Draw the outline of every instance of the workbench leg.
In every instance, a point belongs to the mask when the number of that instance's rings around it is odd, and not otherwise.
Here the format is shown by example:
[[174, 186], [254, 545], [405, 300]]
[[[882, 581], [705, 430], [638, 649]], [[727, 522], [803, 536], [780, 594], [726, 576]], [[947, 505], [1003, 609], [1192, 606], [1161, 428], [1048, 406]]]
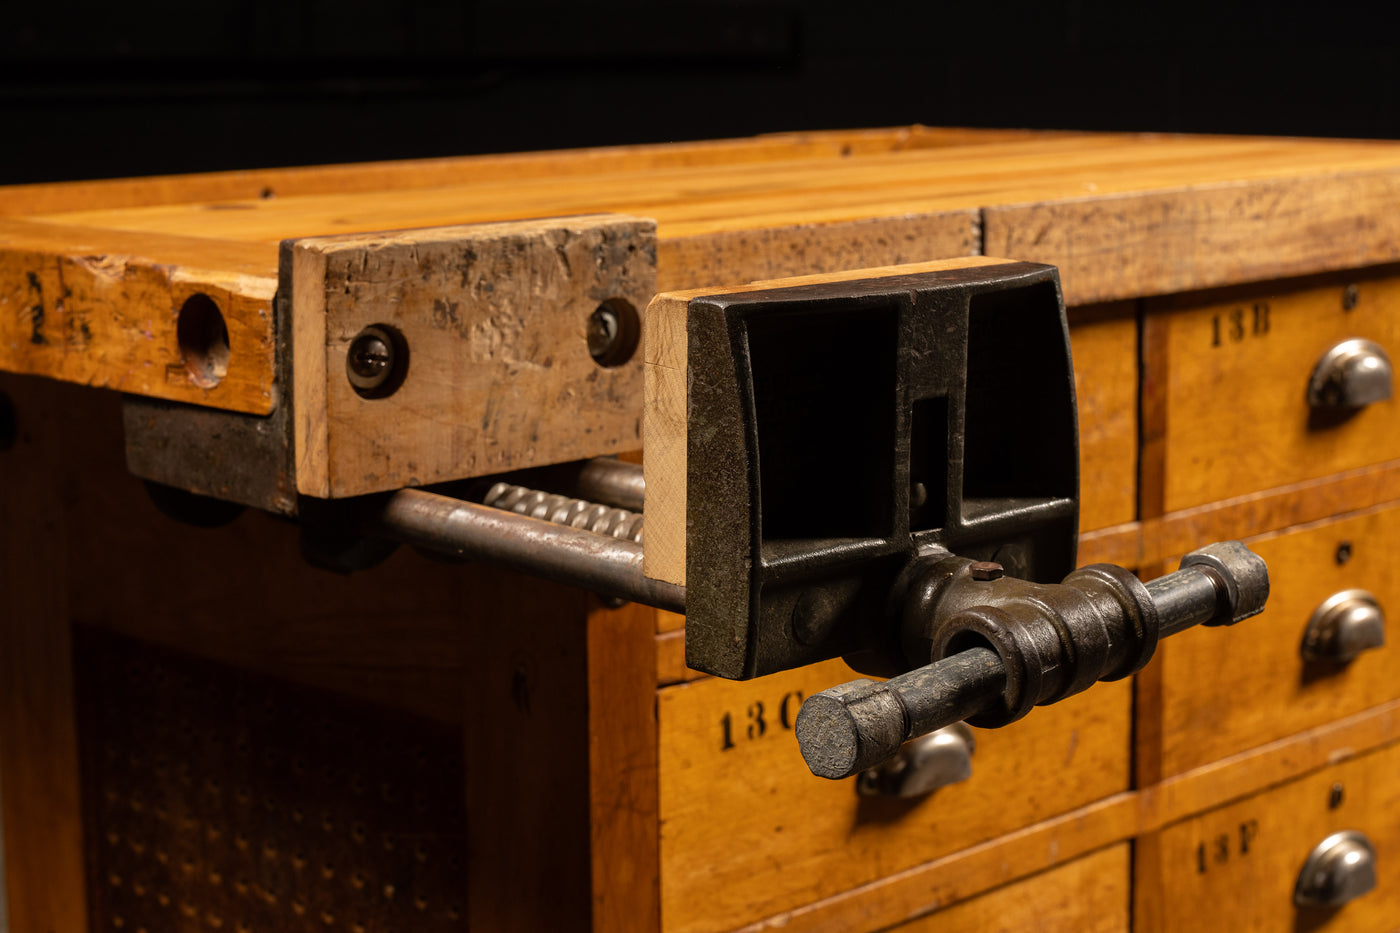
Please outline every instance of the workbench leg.
[[74, 707], [70, 624], [68, 614], [69, 559], [61, 484], [63, 415], [58, 388], [35, 380], [7, 376], [0, 385], [16, 412], [13, 445], [0, 453], [0, 783], [10, 930], [16, 933], [80, 933], [87, 929], [80, 783]]
[[593, 930], [620, 933], [656, 933], [660, 927], [659, 884], [659, 815], [656, 630], [657, 610], [635, 603], [614, 610], [596, 609], [588, 618], [588, 643], [591, 855]]
[[655, 679], [655, 610], [631, 605], [614, 611], [600, 609], [594, 595], [490, 569], [467, 589], [465, 672], [467, 712], [465, 718], [469, 929], [497, 931], [606, 931], [653, 933], [658, 929]]

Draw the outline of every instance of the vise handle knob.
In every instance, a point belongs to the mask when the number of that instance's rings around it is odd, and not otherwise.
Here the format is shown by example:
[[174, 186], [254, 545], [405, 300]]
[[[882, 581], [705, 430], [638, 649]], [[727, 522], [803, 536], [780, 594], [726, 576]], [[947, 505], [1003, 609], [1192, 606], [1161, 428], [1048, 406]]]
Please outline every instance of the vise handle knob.
[[994, 728], [1022, 717], [1032, 706], [1054, 703], [1101, 680], [1125, 678], [1147, 664], [1159, 639], [1199, 624], [1229, 625], [1261, 612], [1268, 597], [1269, 583], [1265, 562], [1239, 542], [1221, 542], [1186, 555], [1179, 570], [1144, 585], [1129, 573], [1111, 565], [1095, 565], [1073, 572], [1059, 585], [1035, 584], [987, 573], [982, 565], [950, 556], [934, 563], [921, 590], [918, 586], [909, 603], [931, 617], [927, 627], [934, 662], [885, 681], [858, 680], [817, 693], [804, 702], [794, 727], [802, 754], [813, 774], [832, 779], [848, 777], [893, 758], [905, 742], [961, 720]]

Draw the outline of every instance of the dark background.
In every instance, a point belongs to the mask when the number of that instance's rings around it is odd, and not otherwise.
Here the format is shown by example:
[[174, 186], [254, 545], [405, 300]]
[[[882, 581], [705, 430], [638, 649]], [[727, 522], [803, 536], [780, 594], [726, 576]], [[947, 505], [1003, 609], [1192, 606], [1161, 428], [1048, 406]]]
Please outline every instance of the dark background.
[[908, 124], [1400, 137], [1396, 38], [1385, 6], [1279, 2], [1147, 8], [1098, 0], [869, 4], [775, 0], [660, 0], [653, 2], [287, 0], [278, 4], [212, 0], [96, 4], [8, 0], [0, 24], [0, 183], [710, 138], [776, 131]]

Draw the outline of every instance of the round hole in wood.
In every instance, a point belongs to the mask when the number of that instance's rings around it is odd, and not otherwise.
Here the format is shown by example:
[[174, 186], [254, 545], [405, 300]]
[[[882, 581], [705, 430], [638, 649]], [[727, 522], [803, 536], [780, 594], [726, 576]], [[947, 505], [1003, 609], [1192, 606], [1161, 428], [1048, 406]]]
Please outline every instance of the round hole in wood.
[[227, 373], [230, 351], [227, 327], [219, 306], [207, 295], [197, 292], [185, 301], [177, 315], [177, 338], [182, 360], [193, 382], [200, 387], [208, 389], [217, 386]]

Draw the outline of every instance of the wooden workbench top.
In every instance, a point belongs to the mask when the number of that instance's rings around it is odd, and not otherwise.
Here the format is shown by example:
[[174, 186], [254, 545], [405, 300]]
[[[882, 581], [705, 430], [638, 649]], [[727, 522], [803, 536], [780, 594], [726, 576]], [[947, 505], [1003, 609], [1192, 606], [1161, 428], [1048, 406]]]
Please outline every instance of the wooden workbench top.
[[[743, 140], [0, 188], [0, 367], [238, 411], [265, 413], [275, 405], [271, 300], [277, 285], [279, 242], [294, 238], [593, 213], [625, 213], [658, 221], [660, 290], [977, 254], [997, 255], [1058, 264], [1069, 304], [1094, 303], [1400, 259], [1400, 145], [1393, 142], [913, 128], [778, 135]], [[202, 385], [181, 366], [174, 318], [189, 295], [203, 292], [221, 305], [233, 347], [229, 373], [216, 386]]]

